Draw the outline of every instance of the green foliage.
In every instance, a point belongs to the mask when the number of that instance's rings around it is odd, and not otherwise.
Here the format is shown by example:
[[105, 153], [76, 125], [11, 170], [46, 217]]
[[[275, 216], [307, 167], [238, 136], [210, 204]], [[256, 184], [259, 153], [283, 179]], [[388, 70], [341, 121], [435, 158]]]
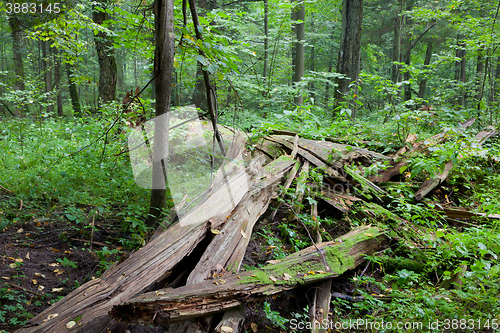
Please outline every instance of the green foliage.
[[267, 300], [264, 304], [264, 311], [266, 315], [267, 319], [268, 319], [276, 326], [286, 330], [287, 329], [285, 325], [288, 321], [289, 320], [283, 317], [282, 317], [278, 311], [275, 311], [271, 310], [271, 305]]

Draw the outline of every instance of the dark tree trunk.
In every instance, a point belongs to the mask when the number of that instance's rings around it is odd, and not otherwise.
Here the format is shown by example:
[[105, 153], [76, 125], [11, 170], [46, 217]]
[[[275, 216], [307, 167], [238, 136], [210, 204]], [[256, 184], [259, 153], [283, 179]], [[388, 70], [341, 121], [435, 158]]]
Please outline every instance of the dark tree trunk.
[[409, 70], [409, 69], [411, 62], [411, 51], [410, 46], [411, 48], [411, 44], [409, 41], [409, 37], [407, 34], [408, 44], [407, 42], [408, 50], [408, 51], [405, 57], [404, 62], [406, 66], [406, 70], [404, 73], [404, 79], [407, 83], [404, 84], [404, 100], [407, 101], [411, 99], [412, 97], [411, 86], [409, 82], [411, 78], [411, 74]]
[[202, 67], [201, 63], [197, 62], [196, 81], [196, 86], [193, 95], [193, 102], [197, 108], [199, 108], [204, 111], [208, 110], [206, 91], [203, 75]]
[[500, 55], [497, 59], [496, 67], [495, 71], [494, 90], [494, 96], [493, 101], [497, 101], [498, 99], [494, 98], [500, 94]]
[[479, 105], [483, 95], [482, 84], [484, 73], [485, 67], [485, 63], [483, 54], [483, 50], [482, 48], [478, 50], [477, 62], [476, 67], [476, 83], [477, 87], [476, 92], [477, 92], [476, 96], [476, 100], [477, 100]]
[[[337, 72], [346, 76], [346, 78], [336, 80], [337, 85], [337, 89], [335, 93], [335, 97], [337, 104], [341, 103], [345, 99], [345, 95], [350, 91], [349, 85], [353, 82], [357, 83], [359, 78], [360, 64], [360, 51], [361, 29], [363, 13], [363, 0], [343, 0], [342, 17], [342, 28], [340, 42], [340, 47], [337, 68]], [[351, 118], [356, 117], [356, 104], [353, 102]], [[357, 96], [357, 89], [354, 89], [354, 92]]]
[[[9, 25], [11, 29], [13, 53], [15, 79], [15, 84], [14, 86], [16, 90], [25, 90], [24, 81], [24, 75], [22, 55], [22, 32], [20, 24], [19, 17], [15, 15], [9, 15]], [[21, 116], [21, 110], [17, 106], [14, 110], [15, 116]]]
[[54, 83], [55, 87], [53, 88], [57, 89], [56, 106], [57, 104], [57, 115], [61, 117], [64, 116], [63, 109], [62, 99], [61, 84], [61, 62], [58, 54], [58, 50], [55, 48], [53, 49], [54, 63]]
[[[292, 10], [292, 21], [302, 21], [299, 23], [294, 23], [292, 29], [295, 34], [296, 41], [294, 42], [292, 52], [293, 77], [293, 81], [296, 86], [301, 82], [304, 75], [305, 69], [305, 50], [304, 46], [305, 36], [305, 4], [303, 0], [294, 0], [298, 3]], [[300, 89], [297, 96], [294, 98], [295, 104], [299, 105], [303, 105], [303, 95]]]
[[[44, 72], [45, 86], [45, 92], [51, 92], [53, 88], [52, 85], [52, 68], [50, 64], [52, 63], [51, 58], [49, 55], [50, 51], [50, 49], [48, 49], [48, 42], [46, 41], [42, 41], [42, 68]], [[49, 105], [48, 107], [47, 105], [47, 112], [52, 114], [53, 110], [53, 105]]]
[[[205, 112], [208, 110], [208, 105], [206, 93], [206, 88], [203, 76], [202, 66], [199, 61], [197, 63], [196, 80], [196, 84], [195, 89], [193, 93], [193, 104], [198, 108], [199, 108]], [[200, 16], [204, 16], [204, 13], [212, 9], [212, 6], [205, 0], [197, 0], [198, 8], [201, 8], [202, 10], [199, 14]]]
[[[457, 34], [457, 42], [456, 57], [461, 59], [455, 62], [455, 79], [457, 83], [457, 86], [459, 86], [460, 82], [465, 83], [466, 77], [466, 51], [465, 47], [466, 47], [465, 43], [461, 40], [461, 36]], [[466, 107], [466, 101], [465, 92], [463, 88], [459, 88], [457, 94], [457, 104]]]
[[[432, 41], [428, 41], [427, 46], [426, 53], [424, 61], [424, 69], [428, 69], [432, 55], [433, 43]], [[423, 99], [425, 95], [425, 94], [427, 79], [425, 76], [428, 74], [424, 74], [424, 76], [422, 79], [419, 85], [418, 97]]]
[[124, 64], [125, 52], [123, 52], [117, 51], [118, 54], [116, 58], [117, 76], [117, 90], [123, 93], [126, 89], [125, 84], [125, 77]]
[[269, 22], [268, 13], [268, 0], [264, 0], [264, 52], [264, 62], [263, 77], [267, 79], [268, 73], [268, 66], [269, 59], [268, 61], [269, 56], [268, 51], [269, 45], [269, 37], [268, 20]]
[[166, 206], [166, 199], [167, 195], [166, 162], [164, 152], [168, 151], [168, 130], [172, 89], [172, 82], [175, 40], [174, 33], [174, 0], [154, 0], [155, 29], [155, 37], [156, 41], [154, 65], [156, 100], [156, 107], [155, 116], [167, 115], [164, 121], [155, 121], [155, 128], [154, 150], [155, 158], [155, 162], [153, 165], [153, 180], [150, 204], [150, 217], [147, 224], [154, 224], [158, 219], [162, 211]]
[[69, 91], [71, 101], [73, 109], [73, 112], [74, 116], [81, 116], [81, 109], [80, 104], [77, 87], [73, 80], [73, 65], [67, 63], [66, 67], [67, 77], [68, 77]]
[[[117, 78], [117, 68], [113, 45], [112, 39], [102, 32], [98, 32], [94, 37], [100, 70], [99, 85], [99, 103], [106, 103], [115, 100]], [[98, 10], [95, 4], [92, 11], [92, 18], [94, 22], [100, 25], [109, 18], [107, 13]], [[109, 0], [101, 0], [97, 5], [105, 10]]]
[[393, 63], [402, 61], [401, 60], [401, 36], [404, 19], [401, 13], [402, 9], [404, 5], [404, 0], [399, 0], [399, 9], [396, 16], [394, 24], [394, 34], [392, 56], [393, 65], [392, 68], [391, 76], [393, 84], [400, 81], [400, 65]]

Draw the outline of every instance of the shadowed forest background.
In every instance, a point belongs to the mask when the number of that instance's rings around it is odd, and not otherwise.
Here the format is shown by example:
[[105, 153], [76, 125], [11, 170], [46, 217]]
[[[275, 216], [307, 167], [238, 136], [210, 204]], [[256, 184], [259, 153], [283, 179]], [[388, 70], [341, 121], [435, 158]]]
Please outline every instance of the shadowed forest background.
[[[163, 192], [138, 187], [132, 170], [127, 136], [158, 115], [158, 102], [177, 116], [194, 109], [206, 130], [216, 122], [230, 152], [230, 137], [240, 132], [246, 160], [252, 178], [260, 168], [280, 181], [278, 190], [257, 218], [239, 269], [242, 273], [257, 270], [322, 241], [334, 241], [373, 225], [382, 230], [391, 229], [385, 245], [325, 285], [332, 292], [324, 319], [339, 323], [362, 318], [375, 321], [424, 323], [424, 328], [386, 329], [379, 332], [434, 331], [426, 324], [438, 321], [447, 324], [437, 331], [494, 332], [500, 323], [500, 233], [500, 142], [496, 131], [500, 114], [500, 2], [472, 0], [352, 0], [170, 1], [70, 0], [23, 3], [16, 0], [3, 0], [0, 5], [0, 332], [10, 332], [29, 324], [32, 318], [85, 283], [104, 276], [153, 239], [158, 226], [168, 227], [178, 220], [173, 202], [194, 208], [202, 199], [168, 190]], [[292, 321], [311, 322], [318, 299], [310, 296], [312, 286], [304, 286], [265, 298], [253, 299], [244, 305], [238, 330], [242, 332], [311, 331], [291, 326]], [[191, 194], [200, 186], [191, 179], [209, 174], [213, 177], [224, 158], [213, 152], [188, 148], [176, 170], [191, 176], [171, 181]], [[155, 5], [173, 4], [173, 31], [169, 36], [175, 54], [165, 82], [155, 76], [155, 50], [163, 32], [155, 27]], [[127, 327], [132, 332], [182, 332], [180, 327], [152, 321], [148, 324]], [[197, 260], [220, 229], [208, 229], [203, 242], [181, 264]], [[180, 277], [143, 291], [153, 291], [171, 284], [190, 285], [180, 263], [171, 270]], [[224, 331], [220, 318], [197, 324], [200, 331]], [[166, 81], [169, 87], [168, 99], [157, 99], [157, 91]], [[325, 186], [342, 184], [341, 193], [325, 194]], [[264, 168], [256, 156], [264, 154], [271, 168]], [[88, 325], [80, 315], [70, 319], [77, 325]], [[198, 24], [192, 24], [196, 7]]]

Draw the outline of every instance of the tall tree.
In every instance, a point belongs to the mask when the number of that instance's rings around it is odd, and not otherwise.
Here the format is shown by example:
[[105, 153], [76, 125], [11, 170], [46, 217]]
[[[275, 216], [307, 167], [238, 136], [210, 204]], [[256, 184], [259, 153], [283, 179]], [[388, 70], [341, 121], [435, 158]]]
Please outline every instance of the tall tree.
[[[455, 79], [458, 87], [461, 83], [466, 83], [466, 53], [465, 42], [461, 38], [460, 34], [457, 35], [456, 58], [460, 60], [455, 60]], [[458, 89], [457, 98], [457, 104], [465, 107], [466, 105], [465, 90], [462, 88]]]
[[168, 150], [168, 141], [169, 133], [168, 129], [170, 114], [170, 107], [171, 99], [175, 40], [174, 27], [174, 0], [154, 0], [155, 29], [155, 37], [156, 41], [155, 52], [154, 65], [156, 100], [156, 105], [155, 116], [157, 117], [166, 114], [165, 121], [155, 121], [155, 128], [153, 175], [153, 180], [150, 204], [150, 217], [148, 222], [150, 225], [156, 222], [162, 211], [166, 206], [167, 189], [166, 166], [167, 162], [164, 155]]
[[394, 34], [392, 54], [392, 59], [393, 63], [391, 75], [392, 82], [396, 83], [400, 81], [400, 65], [398, 64], [401, 60], [401, 36], [403, 28], [404, 20], [402, 13], [403, 8], [404, 4], [404, 0], [399, 0], [399, 5], [398, 10], [396, 13], [396, 17], [394, 21]]
[[268, 74], [269, 60], [269, 25], [268, 0], [264, 0], [264, 57], [263, 78], [267, 78]]
[[[24, 79], [24, 72], [22, 54], [22, 31], [20, 21], [18, 15], [9, 15], [9, 20], [8, 18], [10, 29], [11, 27], [12, 41], [13, 45], [12, 45], [14, 65], [15, 81], [15, 90], [25, 90]], [[17, 116], [21, 115], [21, 110], [17, 106], [14, 110], [15, 115]]]
[[[96, 50], [100, 69], [99, 86], [99, 102], [106, 103], [115, 99], [117, 80], [117, 68], [112, 39], [104, 31], [99, 31], [94, 37]], [[109, 19], [109, 15], [105, 10], [110, 0], [103, 0], [94, 3], [92, 11], [92, 18], [95, 23], [102, 25], [105, 20]]]
[[[296, 6], [292, 7], [292, 20], [293, 22], [292, 29], [295, 34], [296, 41], [294, 42], [292, 52], [293, 78], [293, 82], [297, 87], [301, 81], [304, 75], [305, 69], [305, 49], [304, 45], [305, 37], [305, 2], [302, 0], [293, 0], [296, 2]], [[303, 95], [300, 90], [294, 99], [296, 105], [303, 105]]]
[[[204, 112], [208, 110], [208, 104], [207, 99], [205, 81], [204, 83], [202, 64], [199, 62], [197, 62], [196, 80], [196, 84], [195, 89], [193, 93], [193, 102], [197, 108], [201, 108]], [[199, 8], [203, 10], [198, 14], [203, 17], [205, 13], [213, 9], [213, 4], [205, 0], [197, 0], [198, 9]]]
[[[363, 14], [363, 0], [343, 0], [342, 11], [342, 23], [340, 45], [337, 67], [337, 72], [346, 76], [345, 77], [336, 79], [337, 87], [335, 94], [336, 103], [340, 103], [345, 100], [345, 96], [349, 91], [350, 82], [357, 82], [359, 78], [360, 66], [360, 52], [361, 30]], [[352, 118], [356, 117], [356, 104], [352, 105]], [[357, 89], [354, 88], [355, 95], [357, 95]]]
[[[45, 92], [51, 92], [53, 88], [52, 85], [52, 70], [50, 52], [50, 48], [48, 48], [49, 41], [41, 41], [42, 51], [42, 69], [44, 73], [45, 87]], [[52, 104], [47, 106], [47, 112], [49, 113], [53, 112], [53, 106]]]
[[78, 90], [75, 82], [74, 81], [74, 69], [73, 65], [68, 63], [67, 65], [66, 63], [66, 71], [68, 80], [70, 97], [73, 109], [73, 113], [76, 117], [81, 115], [81, 108], [79, 99]]
[[61, 117], [64, 116], [63, 109], [62, 99], [61, 84], [61, 61], [60, 57], [59, 52], [57, 48], [53, 48], [54, 66], [54, 87], [57, 91], [56, 103], [57, 107], [57, 115]]
[[[429, 68], [430, 63], [432, 55], [433, 43], [432, 39], [427, 42], [426, 52], [424, 62], [424, 70]], [[423, 99], [424, 97], [426, 88], [427, 80], [426, 74], [424, 72], [424, 75], [419, 84], [419, 86], [418, 97]]]

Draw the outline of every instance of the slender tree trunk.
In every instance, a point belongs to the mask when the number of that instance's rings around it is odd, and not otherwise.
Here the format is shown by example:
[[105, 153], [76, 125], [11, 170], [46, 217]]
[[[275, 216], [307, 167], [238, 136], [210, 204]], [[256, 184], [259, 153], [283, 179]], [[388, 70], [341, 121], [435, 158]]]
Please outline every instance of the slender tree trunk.
[[80, 104], [77, 87], [73, 80], [73, 65], [67, 63], [66, 67], [66, 71], [68, 79], [69, 87], [69, 92], [72, 105], [73, 109], [73, 112], [74, 116], [81, 116], [81, 109]]
[[476, 100], [477, 100], [479, 104], [481, 100], [483, 95], [482, 88], [482, 83], [484, 75], [485, 65], [483, 53], [483, 49], [481, 48], [477, 51], [479, 52], [477, 57], [476, 72], [476, 83], [477, 87], [476, 92]]
[[153, 180], [150, 204], [150, 218], [148, 218], [148, 224], [152, 225], [157, 221], [166, 205], [167, 191], [166, 165], [168, 156], [164, 156], [168, 149], [170, 107], [172, 91], [172, 82], [175, 40], [174, 29], [174, 0], [154, 0], [155, 29], [155, 37], [156, 41], [154, 65], [156, 98], [156, 105], [155, 116], [159, 117], [166, 114], [163, 121], [155, 121], [154, 157], [153, 170]]
[[393, 63], [395, 62], [401, 62], [401, 37], [404, 19], [401, 14], [404, 4], [404, 0], [399, 0], [399, 10], [398, 10], [394, 25], [394, 34], [392, 56], [393, 65], [392, 68], [391, 76], [393, 84], [400, 81], [400, 65]]
[[[292, 10], [292, 21], [302, 21], [299, 23], [294, 23], [292, 29], [294, 31], [297, 41], [294, 42], [292, 51], [293, 73], [293, 81], [296, 87], [301, 82], [305, 71], [305, 50], [304, 46], [305, 36], [305, 4], [303, 0], [294, 0], [297, 4]], [[296, 105], [303, 105], [303, 95], [300, 89], [294, 100]]]
[[117, 51], [116, 61], [117, 73], [117, 89], [119, 92], [123, 92], [126, 90], [125, 87], [125, 83], [124, 62], [125, 52], [123, 51]]
[[411, 64], [411, 44], [409, 40], [409, 36], [407, 36], [408, 43], [406, 43], [408, 47], [408, 51], [404, 60], [404, 62], [406, 66], [406, 70], [404, 73], [404, 79], [407, 83], [404, 84], [404, 101], [409, 101], [412, 97], [411, 86], [409, 82], [411, 78], [411, 74], [409, 70], [409, 68]]
[[204, 111], [206, 112], [208, 109], [206, 91], [206, 89], [203, 76], [202, 66], [198, 61], [197, 63], [196, 80], [196, 84], [195, 89], [193, 93], [193, 102], [197, 108], [199, 108]]
[[[346, 76], [346, 78], [336, 80], [337, 85], [337, 89], [335, 93], [335, 98], [338, 105], [345, 99], [345, 95], [350, 91], [349, 85], [354, 81], [356, 86], [359, 78], [360, 64], [360, 49], [361, 31], [363, 12], [363, 0], [343, 0], [342, 17], [342, 28], [340, 42], [340, 47], [337, 68], [337, 72]], [[356, 117], [356, 104], [353, 102], [351, 118]], [[357, 95], [357, 90], [355, 87], [354, 94]], [[336, 113], [334, 110], [334, 117]]]
[[[324, 99], [325, 104], [328, 103], [329, 97], [330, 97], [329, 94], [330, 83], [326, 83], [325, 88], [325, 101]], [[330, 56], [329, 58], [328, 73], [332, 73], [333, 67], [334, 62], [333, 61], [334, 57], [332, 57]], [[334, 25], [331, 33], [331, 37], [332, 41], [335, 41], [335, 27]], [[332, 51], [333, 53], [333, 50]]]
[[[203, 76], [202, 66], [198, 61], [197, 63], [196, 80], [196, 84], [195, 89], [193, 93], [193, 103], [199, 108], [205, 112], [208, 111], [208, 107], [207, 96], [206, 88]], [[203, 17], [207, 11], [213, 9], [211, 4], [205, 0], [197, 0], [198, 9], [199, 7], [202, 11], [198, 14]]]
[[[432, 41], [428, 41], [427, 46], [426, 53], [424, 61], [424, 70], [428, 69], [432, 55], [433, 43]], [[423, 99], [425, 95], [426, 86], [427, 80], [426, 75], [428, 74], [424, 74], [419, 85], [418, 97]]]
[[[52, 85], [52, 69], [50, 64], [52, 63], [50, 55], [50, 49], [48, 49], [48, 41], [42, 41], [42, 68], [44, 72], [45, 86], [45, 92], [51, 92], [53, 88]], [[53, 105], [49, 105], [48, 107], [47, 105], [47, 112], [52, 114], [53, 110]]]
[[63, 109], [62, 99], [61, 84], [61, 62], [58, 54], [58, 50], [55, 48], [53, 49], [54, 63], [54, 83], [55, 87], [53, 88], [57, 89], [56, 106], [57, 104], [57, 115], [60, 117], [64, 116]]
[[267, 78], [268, 74], [269, 50], [268, 51], [269, 45], [269, 37], [268, 20], [269, 22], [268, 15], [268, 0], [264, 0], [264, 36], [265, 34], [264, 41], [264, 61], [263, 78]]
[[[13, 45], [12, 45], [14, 65], [14, 72], [16, 77], [14, 86], [16, 90], [21, 90], [22, 92], [25, 88], [24, 81], [24, 75], [22, 55], [22, 32], [20, 24], [19, 16], [15, 15], [9, 15], [8, 19], [11, 30], [12, 39]], [[21, 116], [22, 110], [16, 107], [14, 110], [14, 114], [17, 116]]]
[[[498, 95], [500, 94], [500, 55], [497, 59], [496, 66], [495, 74], [494, 87], [494, 96], [499, 96]], [[493, 99], [493, 101], [497, 101], [499, 99], [495, 99], [495, 97]]]
[[[100, 107], [100, 103], [107, 103], [115, 99], [117, 79], [117, 68], [112, 39], [102, 32], [98, 32], [98, 34], [94, 36], [100, 71], [99, 84], [99, 100], [98, 104]], [[97, 9], [95, 4], [92, 11], [92, 18], [95, 23], [102, 25], [105, 20], [109, 19], [108, 14]], [[96, 5], [106, 10], [109, 0], [101, 0]]]

